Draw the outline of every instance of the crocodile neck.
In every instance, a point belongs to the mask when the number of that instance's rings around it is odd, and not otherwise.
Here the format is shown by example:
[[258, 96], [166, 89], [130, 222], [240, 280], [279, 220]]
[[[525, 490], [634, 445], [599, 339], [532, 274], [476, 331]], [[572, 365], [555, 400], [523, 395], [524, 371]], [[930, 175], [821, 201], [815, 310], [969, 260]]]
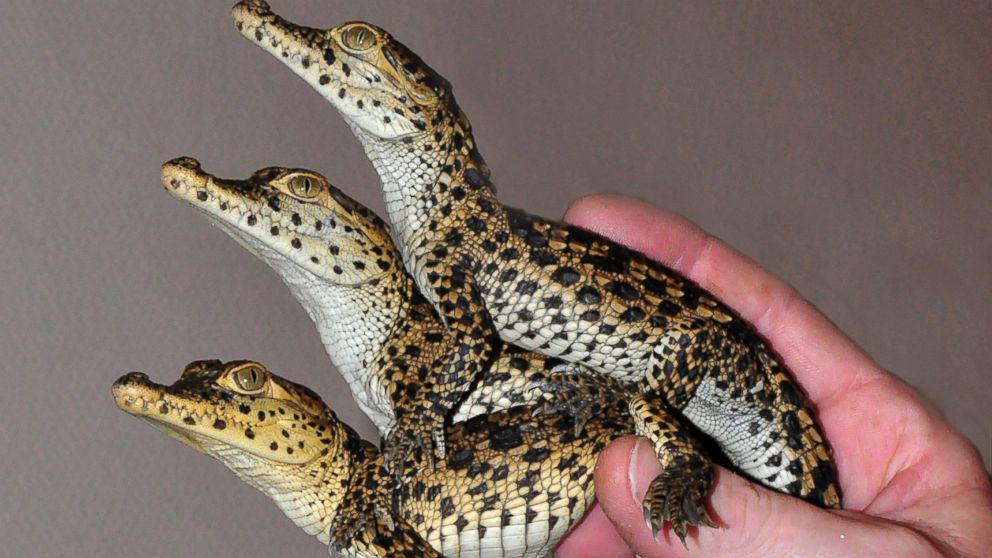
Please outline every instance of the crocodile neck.
[[461, 171], [472, 166], [488, 177], [484, 162], [476, 150], [470, 126], [461, 123], [461, 119], [444, 110], [436, 119], [441, 122], [433, 132], [411, 136], [401, 140], [383, 140], [350, 123], [353, 132], [362, 145], [380, 178], [385, 205], [400, 251], [405, 257], [417, 231], [428, 230], [432, 214], [451, 197], [449, 188], [463, 184]]
[[375, 279], [359, 285], [338, 285], [324, 281], [288, 261], [283, 265], [274, 265], [272, 259], [267, 259], [314, 322], [327, 353], [335, 366], [347, 382], [360, 407], [384, 436], [391, 430], [395, 417], [390, 400], [391, 386], [385, 384], [380, 374], [376, 374], [375, 361], [397, 339], [396, 330], [410, 321], [411, 295], [415, 288], [411, 278], [397, 264], [390, 272]]
[[261, 491], [274, 501], [281, 511], [299, 527], [325, 544], [329, 544], [331, 530], [341, 511], [353, 479], [361, 472], [361, 442], [353, 432], [342, 423], [335, 421], [330, 427], [328, 436], [331, 440], [328, 454], [304, 466], [288, 465], [275, 469], [270, 464], [264, 465], [256, 458], [246, 452], [230, 451], [215, 456], [241, 480]]
[[428, 223], [428, 214], [432, 206], [430, 195], [436, 188], [442, 176], [442, 169], [448, 153], [436, 152], [434, 157], [423, 157], [428, 141], [419, 137], [409, 144], [393, 141], [384, 141], [353, 125], [353, 130], [366, 152], [381, 181], [383, 196], [389, 220], [393, 224], [395, 239], [401, 252], [405, 253], [404, 247], [410, 244], [413, 233]]
[[382, 378], [372, 372], [374, 361], [396, 337], [395, 330], [408, 321], [414, 288], [412, 280], [399, 265], [394, 265], [389, 271], [373, 280], [357, 285], [342, 285], [326, 281], [305, 270], [275, 250], [262, 244], [244, 232], [226, 223], [214, 220], [222, 229], [274, 269], [316, 325], [321, 340], [334, 365], [347, 382], [360, 408], [373, 422], [382, 434], [388, 433], [395, 420], [388, 392], [390, 386], [383, 385]]

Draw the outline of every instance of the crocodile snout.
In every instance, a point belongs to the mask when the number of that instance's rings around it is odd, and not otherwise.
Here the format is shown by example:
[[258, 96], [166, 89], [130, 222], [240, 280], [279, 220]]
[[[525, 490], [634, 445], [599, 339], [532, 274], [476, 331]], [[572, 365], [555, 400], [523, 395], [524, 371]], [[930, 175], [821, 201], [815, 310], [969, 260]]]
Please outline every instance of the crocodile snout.
[[199, 161], [191, 157], [186, 156], [173, 159], [163, 164], [161, 171], [162, 186], [173, 194], [182, 190], [197, 190], [205, 188], [209, 176], [203, 172]]

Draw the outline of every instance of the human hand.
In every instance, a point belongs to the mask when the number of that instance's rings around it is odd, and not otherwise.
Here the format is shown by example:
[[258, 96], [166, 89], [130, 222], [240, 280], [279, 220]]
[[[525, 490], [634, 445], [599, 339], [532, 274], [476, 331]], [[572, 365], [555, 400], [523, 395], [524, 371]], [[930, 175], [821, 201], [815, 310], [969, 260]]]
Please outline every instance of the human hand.
[[656, 543], [643, 519], [640, 502], [649, 484], [661, 469], [650, 445], [629, 437], [614, 442], [600, 456], [595, 477], [598, 505], [556, 548], [556, 558], [602, 557], [721, 556], [747, 557], [842, 556], [992, 556], [992, 486], [975, 448], [915, 391], [883, 369], [791, 287], [685, 219], [628, 198], [600, 194], [575, 201], [565, 220], [638, 250], [689, 277], [730, 306], [767, 338], [807, 393], [833, 451], [843, 495], [843, 510], [825, 510], [754, 484], [725, 469], [717, 468], [709, 504], [720, 529], [701, 528], [687, 538], [688, 549], [666, 528]]

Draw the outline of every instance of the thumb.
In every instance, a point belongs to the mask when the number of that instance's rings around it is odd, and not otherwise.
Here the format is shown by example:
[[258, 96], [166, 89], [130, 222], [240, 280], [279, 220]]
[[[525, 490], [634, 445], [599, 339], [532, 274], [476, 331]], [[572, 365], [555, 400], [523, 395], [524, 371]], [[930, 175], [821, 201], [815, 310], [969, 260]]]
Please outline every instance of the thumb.
[[711, 514], [719, 528], [699, 527], [686, 538], [687, 550], [667, 526], [659, 535], [656, 543], [643, 517], [641, 501], [650, 483], [662, 470], [650, 444], [640, 438], [626, 437], [611, 444], [600, 456], [595, 476], [597, 497], [601, 506], [620, 534], [636, 553], [644, 558], [678, 556], [721, 556], [748, 557], [841, 556], [876, 555], [885, 523], [880, 521], [863, 521], [863, 515], [823, 510], [795, 498], [765, 489], [723, 468], [716, 467], [714, 488], [708, 502]]

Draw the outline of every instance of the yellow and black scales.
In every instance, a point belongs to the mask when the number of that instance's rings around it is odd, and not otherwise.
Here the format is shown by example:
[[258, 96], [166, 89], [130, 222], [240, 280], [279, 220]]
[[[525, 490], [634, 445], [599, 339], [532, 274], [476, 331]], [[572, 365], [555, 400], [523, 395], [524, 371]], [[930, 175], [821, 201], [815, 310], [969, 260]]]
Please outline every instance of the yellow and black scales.
[[[244, 180], [224, 180], [204, 171], [198, 162], [185, 156], [162, 165], [162, 184], [170, 194], [188, 203], [275, 269], [311, 315], [336, 366], [349, 382], [356, 398], [387, 438], [392, 428], [392, 407], [409, 398], [417, 399], [430, 383], [431, 371], [441, 363], [449, 348], [443, 326], [430, 305], [418, 295], [382, 220], [328, 183], [324, 177], [307, 169], [265, 168]], [[420, 467], [419, 459], [396, 460], [388, 473], [380, 470], [376, 482], [388, 483], [395, 507], [374, 506], [378, 518], [385, 514], [399, 523], [406, 522], [437, 549], [451, 556], [544, 557], [584, 514], [594, 497], [592, 477], [598, 453], [610, 440], [635, 432], [624, 401], [632, 395], [620, 384], [600, 397], [592, 431], [587, 422], [579, 433], [570, 414], [536, 417], [533, 408], [551, 397], [538, 388], [551, 377], [551, 368], [562, 362], [506, 344], [491, 368], [456, 411], [454, 427], [447, 430], [449, 454], [433, 468]], [[279, 504], [304, 500], [312, 506], [306, 517], [327, 515], [321, 509], [341, 506], [335, 491], [319, 501], [300, 493], [300, 487], [283, 484], [263, 490]], [[298, 506], [283, 510], [307, 531], [326, 540], [327, 523], [301, 522]], [[444, 498], [439, 485], [460, 497]]]
[[[737, 315], [679, 274], [594, 234], [500, 206], [467, 120], [455, 103], [448, 83], [385, 31], [365, 23], [351, 23], [326, 30], [297, 26], [275, 15], [263, 1], [235, 5], [234, 18], [240, 31], [293, 69], [341, 110], [380, 173], [399, 251], [381, 220], [309, 170], [269, 168], [241, 181], [217, 180], [187, 157], [165, 164], [162, 183], [174, 196], [189, 202], [277, 271], [314, 320], [326, 347], [359, 403], [387, 439], [386, 455], [360, 441], [307, 389], [272, 375], [257, 363], [195, 362], [173, 387], [158, 386], [139, 373], [125, 376], [114, 387], [121, 408], [151, 420], [182, 441], [221, 460], [245, 481], [265, 491], [300, 526], [351, 556], [436, 555], [428, 546], [452, 555], [541, 556], [583, 515], [593, 496], [592, 473], [598, 452], [613, 438], [634, 432], [649, 437], [665, 470], [645, 496], [646, 518], [656, 531], [666, 519], [683, 541], [689, 524], [711, 524], [702, 503], [711, 482], [710, 462], [696, 429], [715, 441], [733, 467], [765, 485], [825, 507], [839, 507], [840, 497], [828, 446], [800, 389], [764, 342]], [[291, 401], [311, 419], [277, 418], [278, 434], [256, 409], [279, 413], [279, 401]], [[251, 370], [278, 394], [272, 399], [244, 392], [243, 370]], [[336, 436], [324, 439], [302, 436], [310, 421]], [[311, 462], [301, 459], [320, 444], [328, 450]], [[155, 395], [133, 399], [129, 389]], [[435, 463], [433, 443], [443, 458]]]
[[209, 360], [190, 363], [175, 384], [158, 385], [141, 372], [132, 372], [118, 379], [113, 386], [114, 399], [121, 409], [147, 421], [187, 445], [223, 463], [241, 479], [269, 496], [301, 528], [346, 556], [360, 558], [461, 556], [544, 556], [595, 497], [592, 480], [597, 453], [619, 435], [614, 423], [622, 424], [626, 414], [622, 406], [605, 406], [603, 413], [587, 422], [581, 436], [575, 436], [573, 421], [565, 415], [536, 421], [526, 408], [480, 415], [446, 430], [451, 456], [435, 468], [408, 474], [401, 497], [396, 495], [393, 475], [385, 470], [381, 452], [340, 421], [313, 391], [273, 374], [258, 362]]
[[[371, 417], [389, 417], [392, 407], [407, 398], [419, 398], [449, 348], [442, 324], [430, 305], [417, 293], [382, 220], [328, 183], [323, 176], [305, 169], [266, 168], [243, 180], [224, 180], [206, 172], [193, 158], [179, 158], [163, 165], [162, 185], [171, 195], [192, 205], [276, 270], [310, 313], [338, 370], [347, 378], [358, 401]], [[589, 502], [582, 498], [562, 499], [563, 485], [539, 472], [528, 481], [542, 486], [542, 490], [530, 492], [523, 501], [514, 496], [484, 503], [472, 499], [457, 507], [441, 506], [444, 521], [451, 522], [468, 544], [480, 529], [501, 540], [496, 555], [541, 556], [580, 518]], [[457, 421], [497, 413], [511, 406], [539, 404], [555, 396], [538, 389], [551, 378], [554, 366], [562, 361], [503, 344], [495, 361], [452, 418]], [[616, 403], [630, 399], [632, 387], [589, 377], [604, 389], [596, 404], [610, 406], [604, 416], [614, 417], [597, 427], [616, 436], [635, 432], [630, 415], [616, 412]], [[398, 466], [393, 470], [401, 501], [410, 496], [404, 491], [416, 486], [424, 473], [412, 466]], [[558, 461], [566, 478], [586, 477], [595, 460]], [[504, 518], [527, 525], [529, 551], [519, 546], [515, 531], [498, 528]], [[516, 510], [484, 519], [488, 506], [504, 506], [516, 499]], [[473, 555], [468, 548], [448, 544], [443, 550], [465, 556]], [[430, 541], [439, 535], [432, 525], [417, 530]], [[389, 435], [393, 425], [388, 418], [378, 425], [384, 436]], [[465, 455], [450, 452], [444, 466], [459, 462]], [[549, 498], [559, 504], [543, 513], [540, 508]], [[584, 429], [574, 443], [581, 446], [587, 434]], [[473, 480], [480, 474], [471, 468], [465, 472]], [[529, 410], [521, 417], [534, 421]], [[530, 459], [543, 455], [539, 447]]]
[[799, 387], [765, 342], [736, 314], [694, 283], [664, 266], [593, 233], [503, 207], [496, 198], [487, 167], [476, 147], [469, 122], [456, 103], [448, 82], [385, 31], [370, 24], [354, 22], [326, 29], [298, 26], [273, 13], [266, 3], [256, 0], [236, 4], [233, 17], [241, 33], [295, 71], [338, 109], [359, 139], [380, 176], [389, 217], [407, 268], [444, 323], [451, 349], [441, 366], [433, 371], [431, 394], [396, 412], [397, 424], [389, 444], [396, 459], [437, 439], [440, 426], [495, 357], [500, 340], [572, 363], [570, 369], [554, 376], [555, 408], [579, 413], [596, 398], [589, 373], [639, 385], [629, 407], [638, 433], [650, 438], [665, 469], [648, 491], [644, 506], [651, 526], [657, 531], [666, 520], [682, 538], [687, 525], [710, 522], [702, 502], [711, 482], [710, 462], [694, 437], [680, 423], [684, 418], [715, 441], [739, 469], [761, 483], [829, 508], [841, 504], [828, 446]]

